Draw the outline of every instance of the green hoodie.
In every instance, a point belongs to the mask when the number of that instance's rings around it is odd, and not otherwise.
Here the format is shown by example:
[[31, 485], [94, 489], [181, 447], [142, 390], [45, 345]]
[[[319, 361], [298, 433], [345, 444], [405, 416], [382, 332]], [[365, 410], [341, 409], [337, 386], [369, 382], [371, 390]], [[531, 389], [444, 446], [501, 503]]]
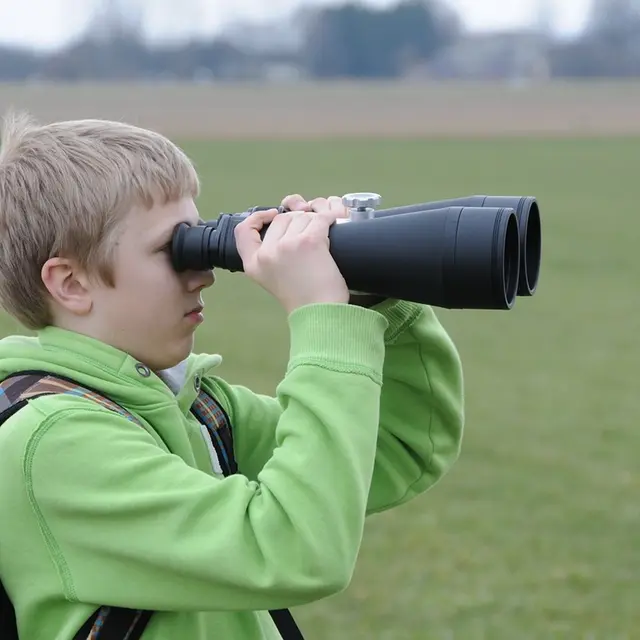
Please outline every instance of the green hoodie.
[[[65, 375], [96, 389], [127, 408], [143, 422], [145, 429], [88, 399], [65, 395], [35, 398], [0, 428], [0, 576], [16, 608], [21, 640], [68, 640], [100, 604], [155, 610], [144, 640], [276, 640], [279, 636], [266, 610], [300, 606], [337, 593], [348, 587], [358, 555], [366, 515], [397, 506], [432, 487], [458, 459], [463, 427], [463, 395], [461, 366], [457, 352], [430, 307], [389, 300], [373, 310], [350, 305], [317, 304], [300, 308], [289, 316], [290, 360], [274, 399], [225, 382], [214, 374], [221, 357], [194, 354], [187, 360], [183, 383], [176, 395], [165, 381], [123, 352], [84, 336], [51, 327], [34, 337], [12, 336], [0, 341], [0, 379], [22, 370], [45, 370]], [[231, 417], [240, 474], [226, 478], [217, 475], [200, 423], [188, 412], [200, 384], [213, 393]]]

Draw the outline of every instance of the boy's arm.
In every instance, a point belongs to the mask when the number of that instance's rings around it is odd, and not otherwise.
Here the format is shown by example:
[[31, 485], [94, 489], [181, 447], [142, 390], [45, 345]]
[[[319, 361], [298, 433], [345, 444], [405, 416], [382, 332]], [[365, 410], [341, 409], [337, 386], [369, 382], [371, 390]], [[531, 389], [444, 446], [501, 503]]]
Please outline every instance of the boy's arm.
[[277, 424], [270, 425], [272, 439], [279, 446], [253, 481], [241, 475], [220, 479], [186, 465], [180, 458], [161, 449], [149, 433], [116, 414], [81, 399], [70, 400], [74, 408], [59, 409], [55, 398], [38, 398], [15, 416], [27, 425], [44, 410], [46, 417], [24, 447], [23, 471], [32, 510], [68, 600], [154, 610], [261, 610], [297, 606], [344, 590], [352, 576], [362, 535], [376, 445], [386, 322], [380, 314], [346, 305], [320, 304], [298, 309], [290, 317], [292, 353], [287, 373], [269, 407], [279, 406]]
[[[464, 413], [462, 368], [457, 350], [431, 307], [402, 301], [386, 300], [374, 308], [390, 323], [385, 335], [386, 349], [380, 407], [380, 424], [373, 477], [367, 508], [368, 513], [378, 512], [401, 504], [433, 486], [452, 466], [459, 455], [463, 431]], [[274, 434], [281, 409], [279, 402], [267, 396], [255, 394], [245, 387], [230, 385], [213, 377], [210, 381], [216, 396], [227, 403], [233, 425], [237, 460], [242, 473], [255, 478], [278, 445]], [[330, 408], [341, 389], [314, 389], [310, 392], [315, 395], [318, 403]]]
[[380, 407], [380, 425], [378, 445], [367, 513], [379, 512], [402, 504], [435, 485], [451, 468], [459, 456], [463, 434], [464, 418], [463, 378], [461, 361], [452, 340], [439, 321], [432, 307], [401, 301], [387, 301], [375, 307], [388, 319], [389, 327], [386, 333], [386, 351]]

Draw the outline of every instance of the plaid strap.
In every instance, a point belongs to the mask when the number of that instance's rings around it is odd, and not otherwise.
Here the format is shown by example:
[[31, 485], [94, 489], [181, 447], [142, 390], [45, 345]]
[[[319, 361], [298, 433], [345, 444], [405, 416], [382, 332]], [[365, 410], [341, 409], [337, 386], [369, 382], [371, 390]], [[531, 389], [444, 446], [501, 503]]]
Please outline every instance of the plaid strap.
[[51, 375], [47, 373], [30, 372], [16, 375], [6, 379], [0, 383], [0, 417], [17, 405], [21, 406], [27, 401], [37, 396], [64, 393], [80, 397], [85, 397], [119, 414], [133, 422], [141, 424], [133, 415], [116, 403], [90, 389], [80, 386], [75, 382], [64, 377]]
[[211, 441], [221, 464], [225, 476], [237, 473], [238, 469], [234, 454], [233, 439], [229, 418], [220, 405], [208, 394], [201, 389], [191, 408], [192, 412], [207, 429]]

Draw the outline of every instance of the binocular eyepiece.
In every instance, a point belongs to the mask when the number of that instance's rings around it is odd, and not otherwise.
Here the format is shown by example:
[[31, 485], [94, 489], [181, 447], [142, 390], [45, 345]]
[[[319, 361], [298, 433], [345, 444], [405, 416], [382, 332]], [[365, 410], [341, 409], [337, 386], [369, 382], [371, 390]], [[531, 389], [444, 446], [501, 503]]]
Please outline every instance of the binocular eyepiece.
[[[415, 204], [387, 209], [377, 209], [381, 199], [376, 193], [352, 193], [344, 196], [343, 201], [349, 212], [349, 217], [338, 221], [329, 231], [330, 252], [351, 291], [416, 302], [449, 309], [509, 310], [514, 306], [517, 296], [532, 296], [537, 289], [541, 258], [541, 226], [539, 205], [534, 197], [474, 196]], [[261, 206], [239, 213], [222, 213], [219, 218], [194, 227], [183, 223], [175, 228], [171, 250], [173, 266], [177, 271], [219, 268], [233, 272], [243, 271], [243, 265], [235, 244], [234, 228], [254, 211], [275, 208]]]

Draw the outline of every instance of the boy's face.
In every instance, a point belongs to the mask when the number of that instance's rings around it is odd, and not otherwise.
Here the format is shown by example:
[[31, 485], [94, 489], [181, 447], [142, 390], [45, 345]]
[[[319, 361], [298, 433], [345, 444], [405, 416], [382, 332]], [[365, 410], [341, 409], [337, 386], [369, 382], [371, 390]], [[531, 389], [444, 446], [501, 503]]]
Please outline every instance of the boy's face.
[[114, 256], [114, 287], [92, 286], [90, 292], [92, 307], [89, 316], [90, 334], [130, 354], [156, 372], [176, 365], [188, 356], [193, 348], [194, 332], [203, 319], [201, 313], [191, 311], [203, 307], [201, 292], [214, 283], [213, 271], [177, 273], [172, 266], [170, 256], [170, 244], [174, 227], [183, 221], [195, 226], [200, 219], [194, 200], [186, 199], [166, 206], [157, 206], [148, 211], [138, 210], [131, 212], [126, 220]]

